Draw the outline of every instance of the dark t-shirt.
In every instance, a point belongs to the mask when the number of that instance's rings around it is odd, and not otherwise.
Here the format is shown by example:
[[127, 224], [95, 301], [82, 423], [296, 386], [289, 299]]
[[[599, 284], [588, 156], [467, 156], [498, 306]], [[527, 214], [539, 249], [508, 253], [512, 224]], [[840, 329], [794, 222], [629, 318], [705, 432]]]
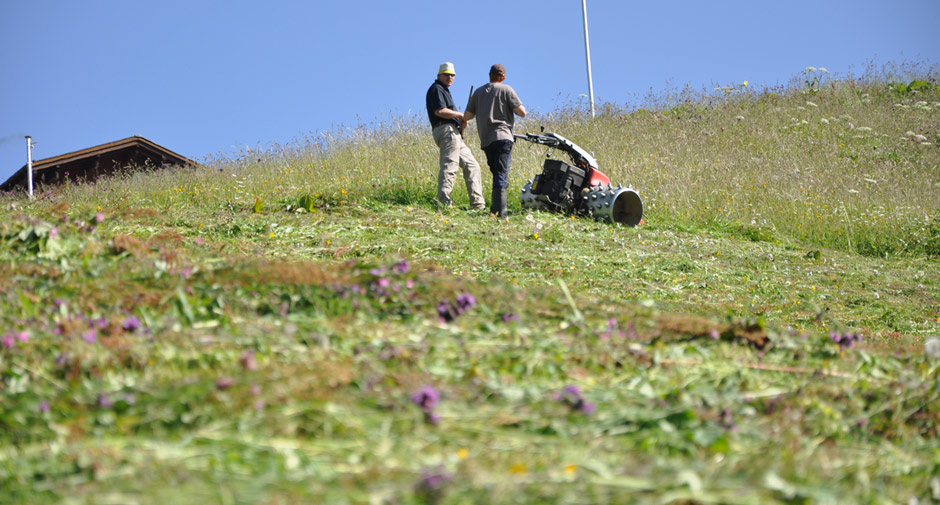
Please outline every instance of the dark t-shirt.
[[426, 105], [430, 123], [433, 128], [442, 124], [452, 123], [459, 128], [460, 122], [456, 118], [450, 119], [446, 119], [436, 116], [434, 112], [440, 109], [445, 108], [457, 110], [450, 91], [439, 80], [435, 80], [428, 90], [426, 97]]

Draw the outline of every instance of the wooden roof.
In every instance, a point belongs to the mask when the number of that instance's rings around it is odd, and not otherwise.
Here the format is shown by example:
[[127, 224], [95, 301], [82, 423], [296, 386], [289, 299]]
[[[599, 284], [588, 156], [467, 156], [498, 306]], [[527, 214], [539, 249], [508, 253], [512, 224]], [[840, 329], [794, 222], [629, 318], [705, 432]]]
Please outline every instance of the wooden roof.
[[[33, 161], [33, 181], [53, 181], [50, 172], [56, 172], [56, 181], [60, 178], [58, 172], [62, 171], [67, 175], [69, 166], [86, 166], [90, 161], [107, 157], [117, 164], [121, 159], [128, 165], [147, 159], [158, 166], [165, 165], [196, 166], [194, 161], [167, 149], [141, 136], [133, 136], [124, 139], [40, 160]], [[27, 186], [27, 173], [28, 167], [25, 165], [0, 186], [0, 190], [7, 191]], [[94, 177], [103, 173], [111, 173], [114, 169], [126, 167], [106, 167], [101, 170], [95, 170], [93, 174], [86, 174]], [[134, 156], [130, 157], [132, 151]]]

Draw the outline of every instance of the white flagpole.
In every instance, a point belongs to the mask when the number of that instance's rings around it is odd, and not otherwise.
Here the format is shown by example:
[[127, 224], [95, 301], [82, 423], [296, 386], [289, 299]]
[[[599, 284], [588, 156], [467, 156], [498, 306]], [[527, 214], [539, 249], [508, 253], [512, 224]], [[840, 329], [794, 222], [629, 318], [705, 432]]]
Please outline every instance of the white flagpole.
[[587, 73], [589, 93], [591, 113], [591, 118], [595, 117], [595, 108], [591, 64], [588, 29], [588, 24], [586, 8], [586, 0], [582, 0], [582, 10], [583, 16], [584, 36], [586, 57]]
[[30, 136], [26, 136], [27, 144], [28, 164], [28, 194], [31, 199], [34, 195], [33, 194], [33, 175], [32, 154], [32, 150], [33, 144]]

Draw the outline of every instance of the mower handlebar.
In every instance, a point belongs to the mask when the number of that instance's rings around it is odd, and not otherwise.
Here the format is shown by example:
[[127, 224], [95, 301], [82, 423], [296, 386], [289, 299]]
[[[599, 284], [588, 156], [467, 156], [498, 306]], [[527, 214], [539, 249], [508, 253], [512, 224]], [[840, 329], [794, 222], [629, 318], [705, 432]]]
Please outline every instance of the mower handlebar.
[[561, 142], [557, 138], [544, 135], [540, 135], [531, 133], [524, 134], [526, 135], [515, 134], [514, 137], [518, 139], [525, 140], [533, 143], [551, 146], [557, 146]]

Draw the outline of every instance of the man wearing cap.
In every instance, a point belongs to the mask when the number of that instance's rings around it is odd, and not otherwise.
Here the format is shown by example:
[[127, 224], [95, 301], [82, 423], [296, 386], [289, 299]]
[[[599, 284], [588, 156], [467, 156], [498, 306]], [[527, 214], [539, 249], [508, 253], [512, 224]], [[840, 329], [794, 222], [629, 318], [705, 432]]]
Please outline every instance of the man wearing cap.
[[458, 168], [462, 168], [471, 207], [475, 209], [485, 209], [485, 202], [482, 192], [481, 172], [479, 165], [462, 139], [461, 132], [461, 123], [464, 119], [464, 115], [458, 111], [448, 88], [453, 84], [455, 76], [454, 66], [450, 61], [440, 65], [437, 78], [427, 91], [426, 103], [434, 140], [440, 149], [440, 170], [438, 180], [438, 201], [446, 207], [452, 204], [451, 193], [455, 184]]
[[507, 217], [507, 200], [506, 195], [513, 142], [513, 129], [515, 116], [524, 117], [527, 111], [513, 88], [503, 83], [506, 77], [506, 68], [500, 64], [494, 64], [489, 71], [489, 82], [474, 92], [463, 116], [463, 126], [472, 119], [477, 118], [477, 126], [482, 148], [485, 152], [490, 170], [493, 174], [493, 186], [490, 212], [500, 218]]

